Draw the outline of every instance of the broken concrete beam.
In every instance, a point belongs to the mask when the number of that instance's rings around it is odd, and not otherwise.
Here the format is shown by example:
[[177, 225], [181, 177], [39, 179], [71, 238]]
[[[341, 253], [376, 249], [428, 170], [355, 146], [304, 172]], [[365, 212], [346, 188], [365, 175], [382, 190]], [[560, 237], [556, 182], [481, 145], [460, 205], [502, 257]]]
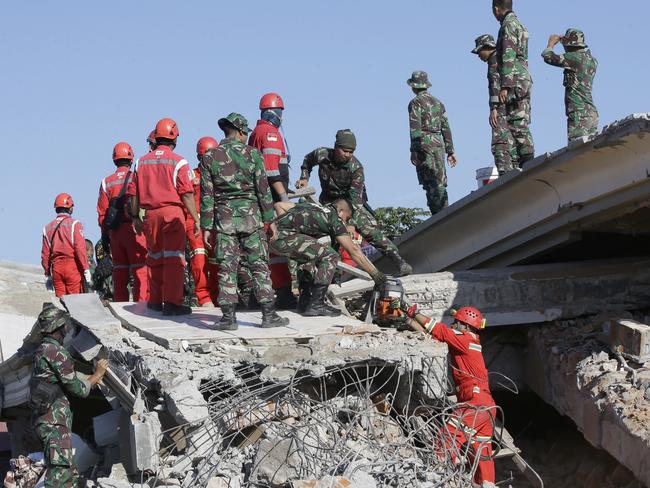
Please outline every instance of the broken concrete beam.
[[639, 363], [650, 361], [650, 326], [632, 320], [624, 319], [613, 319], [607, 324], [609, 329], [608, 339], [610, 347], [614, 350]]
[[339, 261], [336, 265], [338, 269], [344, 272], [367, 281], [373, 281], [370, 275], [364, 271], [341, 261]]
[[147, 413], [130, 415], [124, 411], [120, 421], [120, 453], [125, 470], [130, 476], [148, 470], [156, 472], [159, 466], [159, 448], [162, 432], [161, 425], [156, 413]]
[[183, 376], [169, 375], [159, 377], [160, 387], [162, 393], [168, 410], [179, 425], [188, 424], [196, 424], [205, 420], [208, 416], [208, 407], [206, 402], [194, 382]]
[[421, 311], [437, 320], [448, 320], [450, 309], [465, 305], [471, 305], [480, 309], [486, 317], [488, 326], [541, 323], [559, 319], [568, 319], [591, 314], [595, 315], [604, 311], [620, 311], [644, 308], [650, 301], [650, 267], [632, 260], [615, 260], [611, 261], [565, 263], [561, 264], [523, 266], [517, 267], [414, 275], [401, 278], [405, 291], [407, 302], [418, 304]]
[[304, 187], [299, 189], [297, 189], [290, 193], [288, 193], [288, 197], [291, 199], [297, 199], [305, 197], [308, 197], [312, 195], [315, 195], [316, 191], [317, 190], [313, 187], [309, 186], [308, 187]]

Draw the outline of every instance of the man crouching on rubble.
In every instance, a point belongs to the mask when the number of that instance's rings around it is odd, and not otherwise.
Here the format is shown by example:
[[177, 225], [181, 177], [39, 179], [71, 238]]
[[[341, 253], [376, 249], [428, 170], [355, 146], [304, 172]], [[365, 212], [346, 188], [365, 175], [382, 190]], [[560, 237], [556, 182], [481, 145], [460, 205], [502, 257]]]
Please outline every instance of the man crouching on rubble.
[[42, 442], [46, 467], [45, 488], [63, 487], [76, 488], [80, 479], [73, 458], [71, 431], [72, 427], [72, 414], [69, 401], [63, 391], [84, 398], [88, 396], [92, 387], [101, 381], [108, 366], [107, 360], [103, 359], [99, 360], [94, 373], [86, 379], [80, 378], [77, 374], [69, 352], [62, 346], [63, 341], [70, 323], [67, 313], [51, 305], [45, 305], [37, 320], [44, 339], [34, 355], [34, 367], [30, 385], [30, 395], [29, 402], [32, 412], [34, 429]]
[[[454, 321], [451, 326], [441, 323], [435, 323], [432, 318], [417, 313], [417, 307], [397, 300], [391, 303], [391, 310], [401, 310], [405, 315], [401, 317], [412, 330], [431, 335], [435, 339], [448, 344], [458, 403], [448, 420], [447, 449], [454, 444], [460, 451], [462, 446], [470, 442], [472, 448], [470, 456], [480, 456], [474, 478], [477, 484], [486, 487], [495, 486], [495, 473], [491, 443], [494, 427], [495, 403], [490, 392], [487, 369], [482, 354], [482, 349], [477, 332], [485, 328], [485, 321], [480, 311], [473, 307], [462, 307], [457, 311], [453, 311]], [[475, 463], [475, 457], [470, 460]]]

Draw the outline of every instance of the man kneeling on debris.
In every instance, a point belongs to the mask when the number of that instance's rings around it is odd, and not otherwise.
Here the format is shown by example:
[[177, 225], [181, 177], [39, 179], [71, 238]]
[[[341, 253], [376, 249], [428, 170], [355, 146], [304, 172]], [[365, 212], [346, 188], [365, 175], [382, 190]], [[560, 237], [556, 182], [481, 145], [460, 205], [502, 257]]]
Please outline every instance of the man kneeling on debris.
[[99, 359], [94, 374], [83, 380], [76, 372], [70, 354], [62, 345], [65, 336], [70, 323], [67, 313], [49, 304], [43, 308], [37, 320], [44, 339], [34, 355], [34, 367], [30, 385], [30, 394], [29, 403], [32, 411], [34, 428], [43, 445], [45, 463], [47, 469], [45, 477], [45, 487], [77, 487], [79, 479], [73, 457], [71, 432], [72, 428], [72, 414], [69, 401], [63, 390], [78, 397], [88, 397], [92, 387], [101, 381], [108, 366], [107, 360]]
[[[326, 304], [325, 297], [327, 290], [333, 279], [340, 256], [332, 247], [333, 242], [338, 243], [362, 269], [371, 275], [376, 284], [381, 284], [386, 281], [386, 276], [375, 268], [358, 246], [353, 242], [346, 224], [352, 218], [354, 211], [352, 206], [346, 199], [340, 198], [325, 206], [308, 203], [277, 202], [275, 206], [278, 217], [276, 223], [278, 230], [278, 238], [269, 245], [276, 254], [286, 256], [300, 264], [307, 264], [311, 271], [310, 284], [309, 289], [301, 289], [299, 301], [299, 310], [306, 316], [339, 316], [341, 311]], [[324, 238], [331, 238], [331, 242], [320, 242]]]
[[454, 322], [451, 326], [441, 323], [435, 323], [432, 318], [417, 313], [417, 305], [409, 305], [398, 299], [391, 303], [391, 309], [401, 311], [406, 315], [401, 317], [412, 330], [431, 335], [435, 339], [448, 345], [458, 403], [447, 423], [447, 449], [454, 445], [460, 451], [462, 446], [470, 443], [472, 448], [470, 454], [471, 460], [474, 464], [479, 455], [474, 481], [479, 485], [492, 486], [495, 481], [495, 472], [491, 442], [493, 436], [496, 407], [489, 388], [488, 373], [484, 360], [479, 336], [477, 332], [483, 329], [486, 323], [480, 311], [473, 307], [463, 307], [453, 312]]

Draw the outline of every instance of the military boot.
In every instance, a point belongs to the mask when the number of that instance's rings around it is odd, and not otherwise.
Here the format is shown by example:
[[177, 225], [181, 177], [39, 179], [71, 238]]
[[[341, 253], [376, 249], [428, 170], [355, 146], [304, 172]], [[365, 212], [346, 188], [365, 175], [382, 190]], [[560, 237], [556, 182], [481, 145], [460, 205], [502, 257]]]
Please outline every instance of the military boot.
[[298, 281], [299, 291], [299, 296], [297, 306], [297, 311], [300, 313], [304, 313], [308, 306], [310, 301], [311, 295], [311, 290], [313, 284], [310, 279], [306, 279], [302, 277]]
[[303, 315], [309, 317], [322, 316], [333, 317], [340, 316], [341, 312], [339, 309], [330, 306], [326, 303], [325, 298], [328, 287], [327, 285], [315, 285], [311, 291], [311, 298], [307, 307]]
[[236, 321], [235, 306], [231, 304], [228, 305], [223, 305], [219, 308], [221, 309], [222, 317], [219, 322], [214, 325], [215, 330], [229, 331], [238, 330], [238, 325]]
[[405, 276], [410, 275], [413, 271], [412, 266], [405, 261], [398, 253], [389, 256], [399, 270], [399, 276]]
[[188, 315], [192, 314], [192, 308], [189, 306], [183, 304], [179, 305], [167, 302], [164, 302], [162, 309], [162, 314], [165, 316], [171, 316]]
[[281, 317], [276, 313], [275, 308], [275, 304], [272, 302], [264, 304], [261, 304], [262, 314], [262, 319], [261, 328], [271, 328], [276, 327], [285, 326], [289, 324], [289, 319]]

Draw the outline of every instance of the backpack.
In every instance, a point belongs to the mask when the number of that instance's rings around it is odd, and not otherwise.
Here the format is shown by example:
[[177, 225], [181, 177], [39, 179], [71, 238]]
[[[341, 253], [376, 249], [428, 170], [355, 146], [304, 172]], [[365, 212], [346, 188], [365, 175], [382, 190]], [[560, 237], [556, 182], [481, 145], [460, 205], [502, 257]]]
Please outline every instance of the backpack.
[[129, 170], [125, 178], [124, 183], [117, 197], [111, 198], [105, 215], [104, 222], [105, 227], [112, 230], [117, 230], [122, 223], [125, 201], [125, 194], [129, 181], [130, 176], [132, 172]]

